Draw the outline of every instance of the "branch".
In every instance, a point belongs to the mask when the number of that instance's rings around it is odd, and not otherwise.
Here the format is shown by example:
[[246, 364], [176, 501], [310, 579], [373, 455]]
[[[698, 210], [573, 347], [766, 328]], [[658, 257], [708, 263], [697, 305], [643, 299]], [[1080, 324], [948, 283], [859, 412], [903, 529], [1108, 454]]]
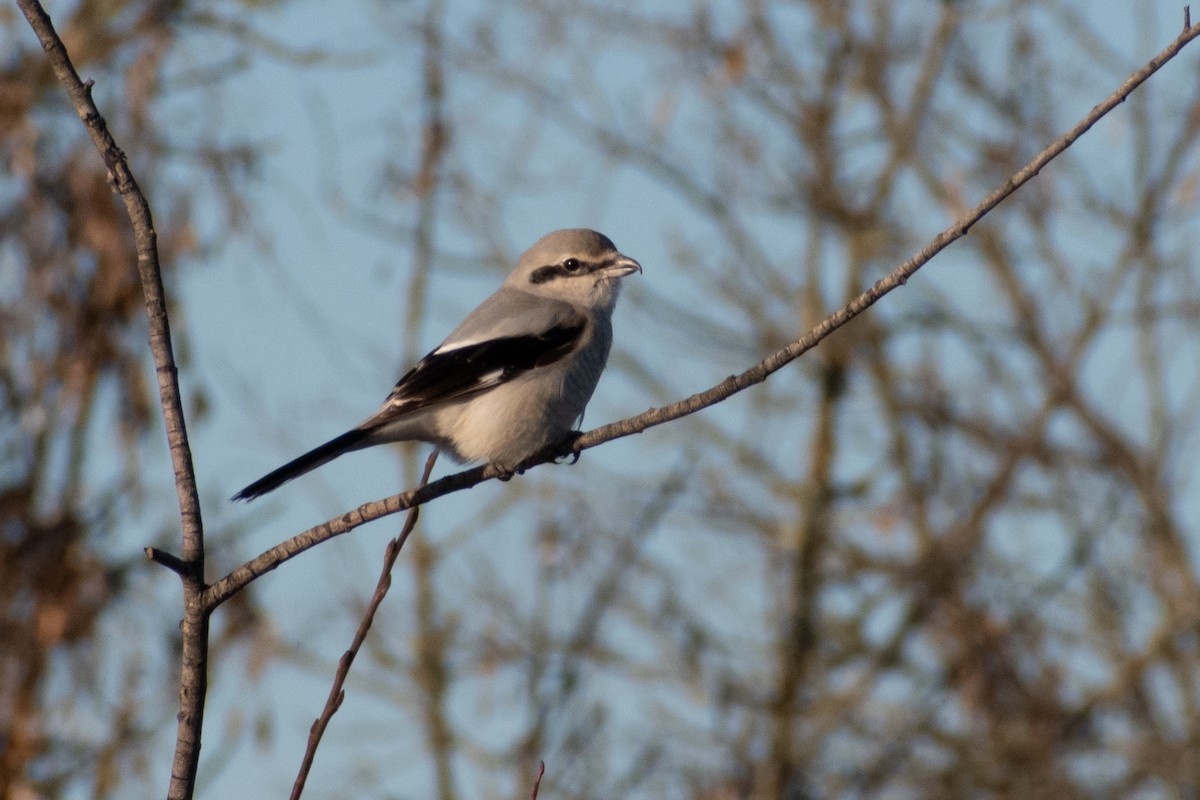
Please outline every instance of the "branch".
[[[376, 613], [391, 585], [391, 572], [400, 552], [416, 524], [420, 506], [412, 506], [398, 537], [389, 541], [385, 552], [382, 570], [372, 597], [368, 605], [350, 646], [341, 657], [324, 708], [312, 725], [301, 767], [294, 783], [291, 795], [292, 800], [300, 799], [315, 756], [315, 752], [332, 717], [340, 707], [345, 697], [344, 684], [351, 666], [367, 636]], [[421, 485], [427, 483], [439, 453], [435, 449], [427, 459], [421, 479]]]
[[538, 796], [541, 782], [545, 772], [545, 766], [544, 761], [539, 761], [538, 770], [531, 792], [531, 800], [538, 800]]
[[177, 800], [193, 796], [206, 691], [206, 673], [209, 609], [202, 604], [204, 556], [202, 521], [175, 364], [157, 248], [157, 241], [149, 205], [130, 170], [124, 152], [118, 147], [91, 97], [92, 81], [82, 83], [50, 19], [37, 0], [18, 0], [18, 5], [38, 37], [56, 77], [65, 88], [74, 107], [106, 165], [112, 185], [121, 196], [134, 231], [138, 269], [149, 325], [149, 342], [154, 362], [180, 509], [183, 559], [154, 559], [169, 566], [180, 575], [183, 587], [185, 617], [182, 622], [182, 658], [177, 743], [168, 797]]
[[[1200, 34], [1200, 24], [1186, 27], [1176, 40], [1136, 72], [1059, 139], [1039, 153], [1028, 164], [932, 240], [924, 248], [808, 332], [740, 374], [732, 376], [709, 389], [669, 405], [583, 433], [571, 442], [568, 453], [575, 454], [615, 439], [635, 434], [707, 408], [759, 383], [812, 348], [907, 280], [942, 250], [965, 235], [980, 220], [1070, 146]], [[214, 608], [248, 585], [251, 581], [319, 543], [348, 532], [365, 523], [420, 505], [452, 492], [470, 488], [489, 479], [507, 477], [508, 473], [490, 464], [453, 474], [412, 490], [366, 504], [290, 538], [240, 566], [209, 587], [203, 602]], [[529, 469], [563, 454], [547, 452], [528, 461], [523, 468]]]

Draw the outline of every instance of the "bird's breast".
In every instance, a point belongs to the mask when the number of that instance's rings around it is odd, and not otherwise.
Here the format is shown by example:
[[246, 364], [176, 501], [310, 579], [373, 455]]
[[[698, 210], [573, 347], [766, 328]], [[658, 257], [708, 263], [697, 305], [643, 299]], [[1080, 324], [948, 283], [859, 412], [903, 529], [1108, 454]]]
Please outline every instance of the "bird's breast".
[[445, 410], [443, 421], [457, 456], [467, 461], [489, 461], [514, 466], [546, 447], [564, 438], [581, 416], [596, 387], [611, 345], [611, 332], [607, 325], [591, 326], [582, 345], [568, 357], [547, 366], [540, 367]]

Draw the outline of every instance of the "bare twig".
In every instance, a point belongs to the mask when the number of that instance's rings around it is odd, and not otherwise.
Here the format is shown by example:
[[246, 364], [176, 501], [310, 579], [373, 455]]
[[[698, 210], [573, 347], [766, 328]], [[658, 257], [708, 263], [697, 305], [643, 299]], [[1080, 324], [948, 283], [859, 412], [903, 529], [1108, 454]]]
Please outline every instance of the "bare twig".
[[538, 770], [535, 781], [532, 788], [531, 795], [531, 800], [537, 800], [540, 788], [540, 784], [545, 772], [545, 766], [544, 761], [539, 761]]
[[[762, 381], [824, 340], [828, 336], [905, 282], [944, 248], [965, 235], [980, 220], [1057, 157], [1200, 34], [1200, 25], [1187, 27], [1176, 40], [1136, 72], [1059, 139], [1039, 153], [1028, 164], [908, 260], [806, 333], [741, 374], [734, 375], [709, 389], [669, 405], [583, 433], [570, 444], [570, 452], [577, 453], [612, 440], [637, 433], [693, 413], [720, 402]], [[237, 568], [211, 586], [205, 597], [205, 605], [216, 606], [238, 592], [255, 578], [321, 542], [347, 532], [367, 522], [411, 508], [449, 493], [472, 487], [488, 479], [506, 476], [505, 472], [490, 464], [444, 477], [416, 489], [369, 503], [299, 534], [271, 548]], [[554, 459], [549, 452], [530, 461], [526, 468]]]
[[[391, 573], [400, 552], [416, 524], [418, 517], [419, 505], [410, 508], [400, 534], [389, 542], [385, 551], [381, 573], [372, 597], [366, 609], [350, 646], [341, 657], [324, 708], [312, 725], [304, 757], [290, 796], [294, 800], [300, 798], [313, 763], [316, 751], [332, 717], [340, 707], [345, 697], [344, 684], [350, 669], [371, 627], [375, 614], [391, 587]], [[421, 486], [427, 482], [437, 459], [438, 450], [431, 453], [426, 462], [421, 479]]]
[[171, 553], [152, 547], [147, 547], [143, 549], [147, 558], [173, 571], [182, 576], [190, 569], [188, 563]]
[[206, 589], [203, 581], [204, 555], [202, 519], [181, 400], [157, 248], [157, 240], [149, 204], [133, 176], [123, 151], [119, 148], [91, 97], [92, 82], [82, 83], [50, 19], [37, 0], [18, 0], [18, 5], [38, 37], [57, 78], [64, 87], [106, 165], [113, 185], [123, 200], [134, 231], [138, 269], [149, 325], [149, 341], [154, 363], [180, 509], [182, 534], [182, 556], [174, 566], [164, 559], [155, 559], [179, 573], [183, 586], [182, 656], [177, 741], [168, 797], [177, 800], [192, 797], [199, 753], [203, 711], [205, 701], [209, 616], [212, 610], [201, 601]]

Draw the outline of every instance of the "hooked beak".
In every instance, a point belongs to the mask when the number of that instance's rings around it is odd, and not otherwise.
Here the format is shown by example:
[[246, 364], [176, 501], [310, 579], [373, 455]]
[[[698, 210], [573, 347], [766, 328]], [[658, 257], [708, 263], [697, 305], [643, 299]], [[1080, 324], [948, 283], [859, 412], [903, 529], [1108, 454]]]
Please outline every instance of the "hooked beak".
[[635, 260], [626, 256], [620, 255], [615, 261], [607, 265], [603, 269], [603, 273], [606, 278], [620, 278], [635, 272], [642, 273], [642, 266]]

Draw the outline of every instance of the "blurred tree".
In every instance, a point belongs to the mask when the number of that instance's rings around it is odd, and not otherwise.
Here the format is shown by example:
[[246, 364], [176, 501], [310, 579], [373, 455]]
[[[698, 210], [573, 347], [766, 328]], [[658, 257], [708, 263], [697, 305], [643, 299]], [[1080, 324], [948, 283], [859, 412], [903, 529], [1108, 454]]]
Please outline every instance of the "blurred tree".
[[[1188, 54], [898, 293], [755, 391], [563, 469], [540, 469], [513, 483], [477, 517], [466, 501], [427, 508], [395, 592], [410, 601], [374, 631], [313, 777], [338, 797], [434, 794], [443, 799], [527, 794], [538, 758], [547, 760], [542, 798], [1192, 797], [1200, 788], [1193, 757], [1200, 744], [1196, 365], [1200, 363], [1196, 126], [1200, 125], [1194, 54]], [[430, 2], [373, 5], [372, 22], [417, 81], [381, 112], [385, 160], [344, 179], [325, 161], [331, 211], [412, 256], [403, 294], [409, 350], [425, 316], [427, 284], [439, 275], [512, 263], [514, 217], [600, 219], [667, 241], [669, 258], [645, 262], [602, 394], [592, 412], [600, 419], [699, 390], [789, 340], [870, 283], [1025, 162], [1139, 65], [1069, 2], [691, 2]], [[166, 728], [135, 668], [146, 656], [94, 637], [102, 609], [125, 590], [126, 567], [104, 558], [104, 537], [140, 498], [136, 438], [149, 424], [136, 286], [124, 226], [96, 163], [26, 39], [8, 47], [0, 94], [5, 159], [2, 300], [0, 714], [0, 792], [58, 794], [70, 784], [109, 795], [139, 742]], [[110, 122], [153, 200], [167, 265], [218, 243], [191, 227], [195, 175], [209, 175], [229, 225], [244, 219], [237, 197], [255, 149], [169, 144], [157, 119], [163, 57], [185, 33], [242, 43], [176, 82], [217, 82], [255, 55], [299, 55], [253, 31], [257, 3], [229, 15], [184, 6], [83, 4], [60, 23], [76, 62], [111, 90]], [[104, 680], [98, 738], [59, 739], [47, 720]], [[111, 435], [124, 458], [120, 473], [85, 482], [93, 440]], [[294, 637], [290, 657], [326, 675], [328, 640]], [[233, 737], [210, 722], [206, 764], [224, 769]], [[1146, 24], [1145, 56], [1170, 34]], [[178, 173], [180, 151], [206, 156]]]
[[[528, 784], [538, 757], [547, 759], [544, 796], [725, 798], [1193, 796], [1200, 783], [1189, 755], [1200, 747], [1196, 476], [1200, 296], [1196, 282], [1198, 85], [1165, 77], [1078, 145], [911, 284], [748, 397], [638, 439], [653, 469], [545, 471], [512, 487], [537, 506], [540, 564], [530, 573], [496, 575], [486, 556], [497, 547], [498, 510], [463, 525], [421, 561], [441, 585], [440, 623], [423, 622], [423, 658], [436, 646], [441, 700], [467, 709], [453, 730], [425, 739], [433, 758], [462, 764], [459, 786], [495, 787], [497, 769], [512, 769], [510, 782], [483, 795], [507, 796]], [[531, 2], [492, 5], [448, 32], [447, 171], [456, 178], [443, 197], [447, 225], [493, 249], [515, 208], [569, 201], [589, 218], [669, 198], [674, 265], [654, 264], [633, 291], [638, 331], [618, 337], [626, 413], [697, 390], [785, 342], [864, 288], [1028, 160], [1137, 66], [1069, 3], [694, 3], [668, 10], [650, 3]], [[400, 637], [377, 677], [387, 693], [431, 691]], [[405, 43], [420, 26], [396, 24]], [[525, 521], [528, 504], [505, 511]], [[393, 162], [378, 174], [404, 175]]]

